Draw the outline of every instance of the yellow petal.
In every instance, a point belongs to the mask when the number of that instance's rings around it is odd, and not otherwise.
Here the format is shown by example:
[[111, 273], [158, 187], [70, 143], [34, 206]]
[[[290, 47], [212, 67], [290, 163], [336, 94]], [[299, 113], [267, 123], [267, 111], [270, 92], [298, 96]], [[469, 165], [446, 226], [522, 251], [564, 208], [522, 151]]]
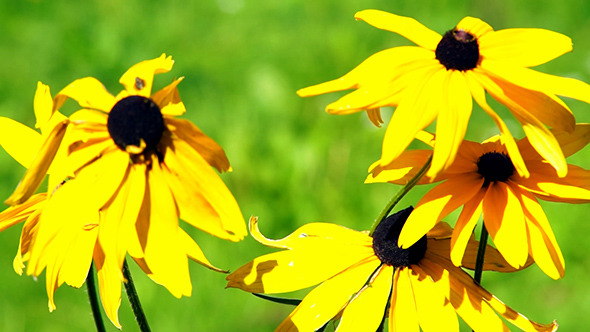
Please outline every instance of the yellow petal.
[[286, 250], [261, 256], [241, 267], [227, 277], [228, 283], [227, 287], [235, 287], [252, 293], [282, 293], [301, 289], [315, 285], [330, 278], [358, 262], [370, 257], [374, 257], [372, 246], [364, 246], [341, 244], [336, 241], [310, 237], [302, 240], [299, 247], [293, 250]]
[[411, 265], [411, 269], [408, 273], [414, 295], [419, 322], [423, 331], [459, 331], [459, 323], [454, 309], [445, 296], [446, 292], [440, 292], [428, 274], [418, 265]]
[[451, 178], [435, 187], [422, 197], [408, 218], [400, 234], [398, 242], [401, 247], [406, 248], [412, 245], [428, 232], [434, 225], [447, 215], [473, 198], [479, 192], [484, 180], [476, 173], [473, 174], [469, 173], [464, 175]]
[[[486, 248], [483, 269], [485, 271], [510, 272], [516, 272], [526, 268], [533, 264], [534, 260], [530, 257], [528, 258], [526, 263], [520, 268], [514, 268], [507, 262], [497, 249], [487, 244]], [[475, 238], [473, 233], [467, 245], [463, 259], [461, 262], [461, 266], [471, 270], [475, 270], [476, 263], [479, 246], [479, 242]]]
[[150, 60], [146, 60], [138, 63], [129, 68], [125, 74], [123, 74], [119, 81], [123, 85], [130, 94], [139, 95], [146, 97], [150, 97], [152, 89], [154, 74], [165, 73], [171, 70], [174, 62], [171, 56], [166, 57], [163, 53], [160, 57]]
[[9, 155], [26, 168], [29, 168], [36, 154], [39, 150], [43, 142], [41, 135], [36, 131], [18, 122], [6, 117], [0, 117], [0, 144]]
[[384, 317], [384, 311], [391, 293], [393, 279], [394, 267], [389, 265], [382, 265], [374, 274], [364, 287], [355, 295], [343, 311], [341, 320], [336, 331], [342, 332], [371, 331], [376, 331]]
[[389, 313], [389, 331], [394, 332], [418, 332], [420, 331], [418, 314], [416, 308], [414, 294], [410, 280], [410, 269], [408, 268], [395, 269], [393, 280], [393, 285]]
[[437, 118], [436, 133], [436, 138], [432, 162], [431, 166], [426, 175], [430, 178], [434, 178], [448, 168], [453, 162], [466, 131], [472, 109], [472, 99], [465, 79], [461, 71], [452, 70], [447, 72], [447, 76], [443, 85], [443, 92], [441, 110]]
[[481, 56], [487, 59], [505, 61], [517, 66], [530, 67], [536, 66], [552, 60], [568, 52], [572, 52], [572, 42], [570, 38], [562, 34], [548, 30], [542, 29], [520, 28], [518, 29], [505, 29], [486, 34], [478, 39], [478, 43]]
[[43, 82], [37, 81], [37, 88], [34, 99], [34, 109], [36, 120], [35, 128], [40, 128], [44, 126], [51, 118], [54, 110], [53, 107], [53, 99], [52, 99], [49, 86], [42, 83]]
[[66, 119], [54, 128], [40, 147], [37, 153], [32, 161], [30, 161], [29, 167], [23, 178], [13, 193], [5, 202], [6, 204], [13, 205], [22, 203], [35, 193], [45, 176], [54, 157], [57, 152], [66, 130], [68, 123], [67, 119]]
[[276, 330], [277, 332], [292, 331], [306, 331], [317, 330], [341, 311], [349, 301], [351, 297], [361, 289], [375, 270], [377, 269], [381, 262], [375, 256], [371, 259], [365, 260], [350, 267], [341, 273], [327, 280], [312, 290], [295, 309], [279, 326]]
[[370, 9], [357, 12], [354, 17], [358, 20], [362, 20], [375, 27], [381, 29], [396, 33], [406, 38], [420, 46], [432, 51], [434, 51], [441, 39], [441, 35], [436, 32], [429, 29], [414, 19], [413, 18], [400, 16], [382, 11]]
[[58, 110], [69, 97], [77, 101], [81, 107], [99, 110], [106, 112], [109, 112], [116, 102], [115, 98], [106, 90], [100, 81], [92, 77], [88, 77], [76, 80], [68, 85], [57, 94], [54, 99], [54, 108]]
[[478, 39], [486, 35], [493, 30], [491, 26], [485, 22], [477, 18], [471, 17], [465, 17], [457, 24], [456, 29], [459, 30], [463, 30], [470, 33]]
[[485, 91], [480, 82], [483, 77], [480, 73], [473, 73], [473, 71], [468, 71], [466, 75], [468, 86], [470, 87], [471, 93], [474, 99], [494, 121], [502, 134], [501, 139], [507, 150], [511, 160], [517, 171], [522, 177], [528, 177], [530, 174], [519, 151], [517, 144], [505, 123], [493, 110], [487, 103], [485, 95]]
[[180, 227], [179, 239], [181, 243], [182, 243], [184, 247], [188, 257], [194, 261], [210, 269], [215, 271], [225, 273], [229, 272], [213, 266], [205, 256], [202, 250], [194, 240]]
[[456, 266], [460, 266], [464, 256], [464, 254], [475, 227], [482, 213], [482, 201], [486, 191], [482, 188], [472, 199], [466, 202], [457, 220], [453, 233], [451, 243], [451, 254], [450, 256], [452, 261]]
[[512, 187], [503, 182], [491, 182], [489, 186], [483, 201], [483, 217], [485, 226], [499, 251], [510, 264], [515, 267], [522, 267], [526, 262], [528, 255], [528, 245], [526, 245], [526, 230], [524, 213], [520, 202]]
[[25, 220], [35, 211], [42, 208], [45, 202], [47, 195], [44, 193], [34, 195], [24, 203], [20, 205], [10, 207], [0, 213], [0, 232], [5, 230], [10, 227]]
[[424, 84], [415, 86], [407, 91], [399, 105], [395, 111], [390, 121], [384, 137], [381, 159], [383, 163], [388, 163], [399, 157], [419, 132], [431, 123], [435, 119], [439, 112], [442, 101], [442, 86], [446, 71], [441, 70], [437, 70], [424, 77]]
[[31, 247], [34, 241], [38, 228], [38, 223], [41, 210], [37, 210], [31, 214], [24, 224], [21, 234], [18, 248], [17, 253], [13, 261], [13, 268], [17, 274], [22, 275], [25, 267], [24, 262], [28, 260], [30, 256]]
[[[117, 328], [121, 329], [121, 325], [118, 316], [118, 308], [120, 307], [121, 297], [121, 270], [113, 261], [106, 258], [104, 253], [99, 245], [97, 245], [94, 252], [94, 261], [97, 272], [97, 274], [100, 296], [103, 307], [107, 316]], [[91, 270], [90, 273], [94, 273]]]
[[178, 91], [177, 86], [183, 79], [183, 77], [176, 79], [170, 84], [162, 89], [158, 91], [152, 96], [152, 100], [158, 105], [163, 115], [172, 116], [179, 116], [185, 113], [186, 109], [184, 104], [181, 99]]
[[229, 161], [223, 149], [212, 139], [203, 133], [196, 125], [189, 121], [182, 119], [166, 118], [165, 122], [167, 126], [179, 139], [184, 141], [190, 145], [195, 150], [212, 166], [220, 172], [224, 172], [230, 169]]
[[590, 171], [584, 169], [573, 165], [568, 165], [568, 174], [562, 178], [557, 177], [555, 170], [546, 163], [539, 161], [529, 163], [537, 170], [527, 179], [519, 178], [515, 179], [516, 184], [525, 190], [532, 192], [538, 197], [545, 200], [552, 201], [574, 203], [582, 203], [590, 201]]

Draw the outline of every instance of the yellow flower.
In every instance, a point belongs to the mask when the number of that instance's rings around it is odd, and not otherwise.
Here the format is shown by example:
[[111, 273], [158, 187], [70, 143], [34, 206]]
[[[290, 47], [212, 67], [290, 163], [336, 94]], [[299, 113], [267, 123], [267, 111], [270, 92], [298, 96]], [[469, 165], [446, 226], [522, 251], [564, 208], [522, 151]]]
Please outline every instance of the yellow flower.
[[[34, 241], [26, 256], [28, 274], [38, 275], [45, 269], [51, 309], [55, 308], [53, 292], [64, 282], [77, 288], [83, 284], [92, 261], [97, 269], [101, 299], [107, 316], [119, 327], [117, 312], [120, 303], [123, 262], [127, 252], [151, 279], [164, 286], [176, 297], [189, 296], [192, 291], [188, 262], [189, 258], [212, 269], [219, 270], [211, 265], [195, 241], [180, 227], [178, 219], [222, 239], [240, 241], [247, 233], [242, 214], [232, 194], [212, 168], [222, 172], [231, 168], [221, 147], [189, 121], [174, 117], [186, 112], [176, 87], [182, 78], [151, 95], [154, 74], [169, 72], [173, 64], [171, 57], [162, 56], [158, 58], [141, 62], [131, 67], [119, 80], [126, 88], [116, 96], [111, 95], [97, 79], [90, 77], [76, 80], [56, 95], [54, 109], [58, 109], [68, 97], [75, 100], [84, 108], [71, 115], [68, 129], [61, 143], [64, 153], [53, 160], [53, 155], [41, 153], [39, 167], [30, 168], [25, 177], [42, 177], [51, 163], [51, 176], [60, 181], [49, 181], [51, 195], [43, 205], [34, 233], [28, 234]], [[8, 201], [19, 204], [28, 197], [29, 187], [20, 185]], [[48, 146], [60, 145], [58, 140], [49, 140]], [[34, 187], [36, 183], [32, 181], [28, 184]]]
[[438, 139], [428, 177], [433, 178], [452, 164], [465, 133], [472, 110], [472, 98], [476, 101], [498, 126], [504, 143], [518, 173], [526, 177], [528, 172], [505, 121], [498, 116], [486, 101], [485, 92], [506, 106], [520, 123], [532, 145], [557, 171], [560, 176], [565, 176], [567, 169], [566, 162], [555, 138], [545, 125], [570, 132], [574, 129], [575, 120], [570, 110], [556, 95], [570, 97], [590, 103], [590, 86], [580, 81], [541, 73], [528, 68], [542, 64], [572, 50], [571, 39], [559, 33], [541, 29], [507, 29], [495, 31], [486, 23], [473, 17], [466, 17], [442, 36], [413, 19], [375, 10], [364, 10], [355, 15], [356, 19], [365, 21], [378, 28], [400, 34], [418, 45], [391, 48], [374, 54], [350, 72], [338, 79], [299, 90], [298, 94], [304, 97], [342, 90], [357, 89], [326, 107], [327, 111], [336, 114], [347, 114], [367, 109], [373, 122], [379, 123], [379, 107], [397, 106], [385, 133], [381, 161], [385, 165], [397, 158], [411, 142], [417, 133], [437, 119], [436, 130]]
[[[531, 146], [527, 139], [519, 140], [517, 144], [530, 171], [530, 176], [526, 178], [516, 173], [505, 145], [496, 136], [482, 143], [463, 141], [460, 146], [454, 163], [434, 181], [443, 181], [423, 196], [410, 216], [400, 237], [400, 246], [407, 247], [414, 243], [438, 222], [459, 207], [463, 206], [454, 229], [451, 244], [451, 259], [456, 265], [460, 264], [469, 239], [481, 215], [485, 225], [497, 248], [511, 266], [522, 267], [530, 255], [538, 265], [548, 276], [557, 279], [564, 276], [564, 260], [548, 220], [536, 198], [561, 202], [578, 203], [590, 201], [590, 172], [574, 165], [568, 165], [568, 175], [560, 178], [557, 173]], [[394, 162], [384, 166], [378, 161], [372, 167], [366, 182], [390, 182], [404, 185], [424, 164], [432, 152], [428, 150], [410, 150], [405, 152]], [[590, 139], [590, 125], [578, 123], [573, 134], [555, 131], [555, 135], [566, 156], [573, 154], [586, 145]], [[432, 135], [422, 132], [417, 137], [432, 146], [436, 144]]]
[[[373, 236], [328, 223], [311, 223], [303, 226], [282, 240], [270, 240], [263, 237], [258, 230], [255, 218], [251, 219], [251, 233], [258, 241], [267, 246], [285, 250], [259, 257], [243, 266], [227, 277], [229, 287], [235, 287], [253, 293], [282, 293], [306, 288], [318, 284], [280, 325], [275, 331], [313, 331], [340, 317], [338, 331], [376, 331], [384, 318], [388, 316], [389, 331], [459, 331], [458, 315], [476, 331], [496, 331], [507, 330], [501, 317], [520, 328], [529, 331], [554, 331], [557, 327], [556, 323], [542, 325], [531, 321], [504, 304], [490, 293], [475, 283], [471, 277], [460, 268], [453, 265], [449, 258], [450, 227], [443, 223], [434, 228], [415, 245], [407, 249], [397, 248], [397, 236], [412, 208], [408, 208], [389, 217], [378, 226]], [[483, 269], [507, 272], [514, 271], [493, 248], [489, 247], [486, 253], [486, 263]], [[471, 239], [463, 264], [469, 268], [474, 267], [478, 243]]]

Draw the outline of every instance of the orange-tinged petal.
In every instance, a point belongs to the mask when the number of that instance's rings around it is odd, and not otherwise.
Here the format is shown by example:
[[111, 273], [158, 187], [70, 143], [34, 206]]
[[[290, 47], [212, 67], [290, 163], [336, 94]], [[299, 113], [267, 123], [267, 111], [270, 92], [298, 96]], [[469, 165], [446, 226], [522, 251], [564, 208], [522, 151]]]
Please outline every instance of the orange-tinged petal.
[[45, 202], [47, 195], [44, 193], [34, 195], [21, 205], [13, 206], [6, 209], [0, 213], [0, 232], [21, 222], [30, 217], [33, 212], [39, 209], [41, 209]]
[[130, 94], [139, 95], [146, 97], [150, 97], [152, 89], [154, 74], [165, 73], [171, 70], [174, 62], [171, 56], [166, 57], [163, 53], [160, 57], [151, 60], [147, 60], [137, 63], [127, 70], [125, 74], [123, 74], [119, 81], [123, 85]]
[[489, 59], [508, 62], [516, 66], [533, 67], [550, 61], [568, 52], [572, 52], [572, 42], [570, 38], [562, 34], [552, 31], [543, 29], [521, 28], [514, 28], [510, 29], [505, 29], [486, 34], [478, 39], [481, 57]]
[[395, 268], [389, 265], [382, 265], [374, 274], [364, 287], [355, 295], [343, 311], [341, 320], [336, 331], [341, 332], [350, 332], [363, 331], [372, 332], [377, 330], [381, 322], [384, 318], [384, 310], [387, 306], [387, 303], [392, 289], [393, 275]]
[[486, 191], [484, 188], [481, 188], [477, 194], [470, 200], [466, 202], [457, 220], [451, 241], [451, 248], [450, 257], [452, 261], [456, 266], [460, 266], [466, 249], [475, 227], [482, 213], [482, 201]]
[[493, 31], [492, 27], [488, 24], [480, 19], [468, 16], [464, 18], [457, 24], [456, 29], [459, 30], [463, 30], [471, 34], [477, 38], [481, 38], [489, 33]]
[[400, 234], [398, 242], [402, 248], [407, 248], [412, 245], [428, 232], [434, 225], [447, 215], [473, 198], [479, 191], [483, 183], [483, 178], [478, 174], [470, 173], [453, 177], [438, 185], [424, 195], [408, 218]]
[[568, 173], [564, 178], [559, 178], [552, 167], [546, 163], [540, 161], [530, 162], [536, 171], [528, 179], [517, 178], [513, 181], [523, 189], [532, 192], [539, 198], [550, 201], [574, 203], [582, 203], [590, 201], [590, 171], [584, 169], [573, 165], [568, 165]]
[[[386, 164], [382, 164], [381, 161], [377, 161], [370, 166], [369, 171], [370, 173], [364, 183], [371, 183], [390, 182], [396, 184], [404, 185], [418, 174], [421, 169], [426, 163], [432, 154], [432, 151], [426, 150], [405, 150], [401, 155], [390, 163]], [[423, 177], [419, 180], [418, 184], [425, 184], [430, 182], [428, 179]]]
[[325, 281], [306, 295], [302, 301], [295, 309], [279, 326], [276, 330], [277, 332], [294, 331], [306, 331], [316, 330], [322, 326], [339, 313], [343, 307], [349, 302], [350, 298], [362, 288], [373, 273], [377, 269], [381, 263], [375, 256], [350, 267], [339, 274]]
[[163, 115], [170, 116], [179, 116], [185, 113], [186, 109], [184, 104], [181, 99], [178, 91], [177, 86], [183, 79], [183, 77], [180, 77], [167, 86], [153, 94], [152, 99], [159, 107]]
[[59, 109], [68, 98], [76, 100], [81, 107], [99, 110], [106, 112], [109, 112], [115, 104], [116, 100], [105, 88], [103, 84], [95, 78], [91, 77], [85, 77], [87, 78], [78, 79], [71, 83], [59, 92], [54, 98], [54, 109]]
[[301, 246], [295, 250], [286, 250], [261, 256], [241, 267], [227, 277], [229, 287], [235, 287], [253, 293], [283, 293], [310, 287], [330, 278], [358, 262], [375, 255], [372, 246], [359, 247], [358, 245], [350, 245], [338, 243], [337, 241], [310, 237], [305, 239], [305, 246], [301, 240]]
[[423, 331], [427, 332], [446, 331], [459, 331], [459, 323], [454, 309], [445, 296], [446, 292], [440, 292], [430, 277], [419, 265], [411, 265], [411, 269], [408, 273], [414, 295], [420, 325]]
[[565, 131], [556, 130], [552, 130], [555, 137], [559, 143], [565, 157], [569, 157], [587, 145], [590, 141], [590, 124], [586, 123], [576, 123], [573, 133], [569, 133]]
[[442, 37], [439, 33], [429, 29], [413, 18], [401, 16], [373, 9], [357, 12], [354, 17], [358, 20], [362, 20], [375, 27], [380, 29], [389, 31], [400, 35], [415, 43], [420, 46], [425, 48], [431, 51], [435, 50]]
[[455, 70], [447, 71], [447, 76], [443, 85], [443, 92], [441, 108], [437, 118], [435, 147], [431, 166], [426, 175], [428, 177], [432, 179], [449, 167], [453, 162], [466, 131], [472, 109], [472, 99], [465, 79], [462, 72]]
[[510, 64], [508, 63], [484, 58], [480, 62], [480, 67], [512, 83], [523, 87], [545, 93], [549, 93], [561, 96], [568, 97], [590, 103], [590, 85], [576, 79], [551, 75], [543, 73], [527, 68]]
[[373, 109], [369, 109], [366, 111], [369, 119], [376, 127], [381, 127], [381, 126], [384, 122], [381, 116], [381, 113], [379, 108], [375, 108]]
[[528, 255], [528, 245], [526, 245], [526, 233], [525, 218], [522, 206], [518, 198], [518, 188], [514, 188], [506, 183], [502, 182], [492, 182], [489, 185], [483, 201], [483, 217], [485, 226], [499, 251], [510, 264], [515, 267], [522, 267], [526, 262]]
[[393, 283], [389, 313], [389, 331], [394, 332], [420, 332], [418, 312], [417, 312], [414, 294], [410, 280], [410, 274], [411, 272], [409, 268], [403, 268], [399, 269], [396, 269], [393, 276]]
[[13, 193], [5, 202], [6, 204], [13, 205], [20, 204], [26, 201], [29, 197], [35, 193], [45, 176], [49, 168], [65, 134], [68, 123], [68, 120], [66, 119], [55, 127], [41, 145], [33, 160], [30, 161], [29, 167], [23, 178]]
[[180, 238], [177, 209], [172, 195], [156, 156], [152, 156], [152, 168], [148, 173], [149, 209], [149, 223], [145, 248], [145, 262], [152, 273], [150, 277], [157, 283], [162, 285], [168, 289], [172, 295], [178, 298], [182, 296], [191, 296], [192, 286], [189, 275], [188, 259]]
[[186, 142], [195, 150], [212, 166], [220, 172], [224, 172], [230, 170], [230, 166], [229, 161], [223, 149], [212, 139], [206, 135], [195, 125], [190, 121], [182, 119], [166, 118], [165, 122], [168, 128], [181, 140]]
[[530, 174], [519, 151], [517, 144], [505, 123], [493, 110], [487, 103], [484, 89], [480, 82], [482, 76], [480, 72], [476, 73], [472, 71], [468, 71], [466, 75], [468, 86], [470, 87], [471, 93], [474, 99], [494, 121], [502, 134], [501, 139], [507, 150], [511, 160], [517, 171], [522, 177], [528, 177]]
[[424, 76], [424, 84], [415, 86], [409, 89], [392, 116], [385, 134], [382, 150], [382, 155], [381, 159], [383, 163], [389, 163], [400, 156], [401, 154], [413, 140], [417, 133], [433, 122], [439, 112], [442, 101], [442, 94], [441, 89], [445, 77], [446, 71], [440, 70], [436, 70]]

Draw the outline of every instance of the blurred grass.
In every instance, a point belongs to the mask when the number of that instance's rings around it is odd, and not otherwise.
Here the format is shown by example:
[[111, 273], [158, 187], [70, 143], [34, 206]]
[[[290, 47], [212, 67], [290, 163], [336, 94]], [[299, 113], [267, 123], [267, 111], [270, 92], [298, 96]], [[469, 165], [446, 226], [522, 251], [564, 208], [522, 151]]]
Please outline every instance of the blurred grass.
[[[576, 50], [538, 68], [544, 72], [575, 77], [590, 83], [590, 3], [582, 0], [552, 1], [365, 1], [361, 8], [355, 0], [308, 1], [294, 0], [256, 2], [243, 0], [187, 1], [86, 1], [0, 1], [0, 58], [6, 63], [0, 67], [0, 114], [33, 126], [32, 102], [37, 80], [50, 85], [54, 94], [74, 79], [90, 75], [100, 79], [113, 94], [119, 91], [118, 78], [131, 64], [167, 53], [176, 60], [172, 73], [157, 76], [156, 85], [163, 86], [176, 76], [186, 76], [179, 89], [188, 110], [186, 115], [225, 148], [235, 172], [222, 176], [240, 203], [244, 216], [259, 215], [262, 232], [271, 238], [283, 237], [299, 226], [310, 221], [329, 221], [357, 229], [367, 229], [397, 188], [387, 184], [363, 185], [368, 165], [378, 158], [384, 130], [372, 127], [364, 115], [331, 116], [322, 111], [327, 103], [336, 99], [338, 94], [304, 99], [295, 96], [296, 89], [341, 76], [376, 51], [410, 42], [352, 19], [357, 10], [375, 8], [413, 17], [442, 34], [466, 15], [482, 18], [496, 29], [515, 27], [540, 27], [563, 33], [573, 38]], [[566, 278], [553, 282], [534, 266], [517, 274], [484, 273], [483, 284], [507, 304], [540, 323], [557, 319], [564, 332], [590, 325], [589, 276], [587, 205], [544, 204], [566, 260]], [[269, 303], [234, 289], [224, 290], [224, 276], [191, 263], [193, 297], [178, 300], [146, 277], [131, 263], [140, 297], [153, 330], [270, 331], [289, 313], [292, 308]], [[0, 234], [0, 331], [81, 331], [94, 329], [85, 291], [63, 286], [56, 292], [57, 311], [48, 313], [43, 274], [37, 282], [14, 274], [11, 263], [18, 244], [20, 229], [19, 225]], [[189, 229], [214, 264], [232, 270], [269, 250], [256, 243], [251, 237], [239, 243], [228, 243]], [[7, 197], [25, 171], [2, 151], [0, 155], [0, 197]], [[476, 109], [467, 138], [481, 140], [497, 132], [491, 121]], [[122, 326], [127, 332], [137, 329], [124, 294], [120, 311]], [[568, 100], [579, 122], [590, 122], [590, 106]], [[414, 189], [401, 203], [403, 207], [416, 203], [427, 187]], [[570, 159], [588, 169], [590, 155], [587, 148]], [[384, 117], [388, 117], [392, 110], [384, 110]], [[117, 329], [106, 323], [109, 331]]]

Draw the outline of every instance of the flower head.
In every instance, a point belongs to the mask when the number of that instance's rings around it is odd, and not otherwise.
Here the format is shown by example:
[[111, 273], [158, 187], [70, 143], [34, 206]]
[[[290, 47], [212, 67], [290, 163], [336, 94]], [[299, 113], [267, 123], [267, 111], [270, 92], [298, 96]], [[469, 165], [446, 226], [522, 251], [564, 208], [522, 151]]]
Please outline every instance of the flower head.
[[526, 177], [529, 173], [506, 124], [486, 102], [485, 92], [506, 106], [521, 124], [534, 149], [552, 165], [560, 176], [565, 176], [568, 167], [556, 139], [546, 126], [570, 132], [574, 129], [575, 120], [570, 110], [556, 95], [570, 97], [590, 103], [590, 86], [577, 80], [544, 74], [528, 68], [542, 64], [572, 50], [571, 40], [562, 34], [542, 29], [507, 29], [495, 31], [486, 23], [473, 17], [466, 17], [442, 36], [412, 19], [376, 10], [363, 10], [354, 16], [378, 28], [400, 34], [418, 45], [396, 47], [374, 54], [350, 72], [338, 79], [299, 90], [298, 95], [306, 97], [340, 90], [357, 89], [326, 107], [327, 111], [336, 114], [345, 114], [366, 110], [374, 123], [380, 123], [379, 107], [397, 106], [384, 137], [381, 161], [384, 166], [399, 157], [416, 135], [436, 119], [437, 143], [428, 177], [433, 178], [452, 164], [465, 133], [472, 110], [473, 99], [490, 115], [502, 134], [502, 140], [518, 173]]
[[[49, 181], [49, 194], [39, 214], [34, 231], [25, 235], [35, 240], [23, 255], [28, 274], [38, 275], [45, 269], [51, 309], [55, 307], [52, 294], [63, 282], [76, 287], [82, 286], [92, 262], [97, 267], [100, 293], [105, 311], [114, 324], [119, 326], [117, 312], [120, 302], [123, 262], [128, 253], [146, 274], [157, 283], [163, 285], [176, 297], [189, 296], [192, 291], [188, 262], [189, 258], [209, 268], [220, 271], [209, 263], [198, 245], [179, 224], [179, 218], [191, 225], [220, 238], [235, 241], [241, 240], [247, 233], [241, 212], [232, 194], [212, 168], [222, 172], [230, 169], [228, 160], [221, 147], [189, 121], [174, 117], [186, 112], [176, 87], [183, 79], [176, 79], [169, 85], [151, 94], [154, 74], [168, 72], [173, 64], [171, 57], [162, 56], [158, 58], [141, 62], [131, 67], [119, 80], [126, 88], [115, 96], [111, 95], [97, 79], [90, 77], [77, 80], [67, 86], [54, 97], [53, 108], [57, 109], [70, 97], [84, 107], [70, 116], [68, 130], [60, 143], [50, 139], [47, 146], [62, 146], [64, 154], [39, 153], [42, 167], [30, 168], [25, 177], [43, 177], [48, 166], [55, 181]], [[21, 204], [30, 194], [30, 188], [21, 185], [8, 201]]]
[[[442, 222], [414, 245], [406, 249], [400, 249], [397, 245], [397, 236], [412, 208], [408, 208], [389, 217], [378, 226], [373, 236], [328, 223], [316, 223], [306, 224], [282, 240], [270, 240], [260, 235], [255, 217], [251, 219], [251, 234], [262, 244], [283, 250], [256, 258], [227, 277], [229, 287], [235, 287], [253, 293], [282, 293], [306, 288], [318, 284], [280, 325], [276, 331], [314, 331], [341, 316], [338, 331], [375, 331], [387, 316], [390, 331], [459, 331], [458, 314], [475, 330], [507, 330], [502, 318], [524, 330], [553, 331], [558, 327], [555, 323], [543, 325], [531, 321], [504, 304], [487, 291], [475, 283], [471, 277], [460, 268], [453, 265], [449, 258], [450, 227]], [[488, 248], [484, 270], [514, 271], [493, 248]], [[478, 244], [473, 238], [469, 243], [468, 252], [463, 262], [466, 267], [473, 268]]]
[[[530, 255], [547, 275], [556, 279], [564, 276], [564, 260], [548, 220], [537, 199], [573, 203], [590, 202], [590, 172], [570, 164], [567, 176], [559, 177], [557, 173], [531, 146], [528, 140], [522, 139], [517, 144], [530, 171], [530, 176], [526, 178], [517, 173], [506, 147], [496, 136], [482, 143], [463, 141], [460, 146], [454, 163], [433, 181], [443, 181], [422, 197], [408, 220], [399, 240], [402, 247], [410, 246], [443, 218], [461, 206], [463, 207], [454, 229], [451, 244], [451, 257], [456, 266], [460, 264], [470, 237], [481, 215], [488, 230], [498, 250], [513, 267], [523, 267]], [[371, 167], [367, 182], [390, 182], [402, 185], [421, 168], [432, 153], [430, 150], [408, 150], [397, 160], [384, 166], [377, 162]], [[590, 141], [590, 125], [578, 124], [573, 134], [555, 131], [555, 135], [566, 156], [573, 154]], [[422, 132], [417, 137], [430, 145], [435, 145], [436, 141], [430, 133]], [[429, 183], [425, 180], [418, 183]]]

